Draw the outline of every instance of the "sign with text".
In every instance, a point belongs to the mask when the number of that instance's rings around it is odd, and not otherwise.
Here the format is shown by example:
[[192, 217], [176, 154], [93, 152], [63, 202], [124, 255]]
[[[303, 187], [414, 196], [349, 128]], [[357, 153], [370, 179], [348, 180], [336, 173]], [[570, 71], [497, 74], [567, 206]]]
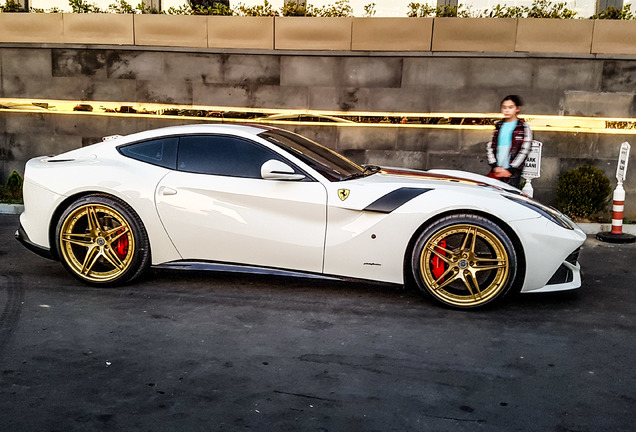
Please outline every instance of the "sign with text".
[[535, 140], [533, 142], [530, 150], [525, 161], [524, 168], [522, 172], [522, 176], [527, 179], [538, 178], [540, 177], [540, 167], [541, 163], [542, 143]]
[[631, 146], [627, 141], [621, 144], [618, 164], [616, 173], [616, 177], [619, 182], [623, 182], [625, 180], [627, 167], [628, 165], [629, 154]]

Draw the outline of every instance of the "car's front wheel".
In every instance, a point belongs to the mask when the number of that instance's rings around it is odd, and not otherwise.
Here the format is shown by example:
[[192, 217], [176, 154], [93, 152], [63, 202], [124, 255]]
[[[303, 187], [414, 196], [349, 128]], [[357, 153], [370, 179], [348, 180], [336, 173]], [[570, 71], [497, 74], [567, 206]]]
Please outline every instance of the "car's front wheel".
[[56, 243], [59, 257], [67, 270], [78, 279], [89, 284], [101, 286], [113, 286], [128, 282], [139, 276], [149, 265], [150, 257], [148, 236], [139, 217], [129, 206], [122, 202], [103, 195], [90, 195], [78, 199], [66, 209], [59, 220], [56, 230]]
[[495, 223], [481, 216], [467, 214], [444, 217], [426, 228], [419, 237], [415, 245], [411, 261], [413, 275], [420, 290], [431, 295], [434, 299], [449, 307], [463, 309], [482, 307], [504, 297], [511, 290], [517, 270], [517, 256], [514, 246], [506, 233]]

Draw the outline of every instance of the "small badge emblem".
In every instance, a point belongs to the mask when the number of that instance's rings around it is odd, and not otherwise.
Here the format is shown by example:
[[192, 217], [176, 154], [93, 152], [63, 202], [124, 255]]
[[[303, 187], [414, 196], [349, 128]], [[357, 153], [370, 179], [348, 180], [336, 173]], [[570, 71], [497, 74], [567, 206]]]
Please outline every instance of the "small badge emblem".
[[350, 190], [348, 189], [339, 189], [338, 191], [338, 195], [341, 201], [343, 201], [347, 199], [350, 193]]

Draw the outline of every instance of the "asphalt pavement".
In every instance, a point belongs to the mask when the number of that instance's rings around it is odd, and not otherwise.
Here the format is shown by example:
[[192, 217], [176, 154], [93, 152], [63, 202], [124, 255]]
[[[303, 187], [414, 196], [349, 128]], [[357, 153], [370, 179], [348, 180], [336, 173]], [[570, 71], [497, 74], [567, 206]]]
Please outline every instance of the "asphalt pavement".
[[572, 293], [521, 295], [483, 313], [445, 310], [417, 293], [388, 285], [274, 276], [154, 270], [134, 285], [113, 289], [88, 288], [68, 275], [59, 263], [40, 258], [22, 247], [13, 237], [19, 217], [0, 214], [0, 431], [442, 431], [523, 431], [632, 432], [636, 423], [636, 287], [633, 280], [636, 245], [612, 245], [587, 238], [580, 260], [584, 270], [582, 288]]

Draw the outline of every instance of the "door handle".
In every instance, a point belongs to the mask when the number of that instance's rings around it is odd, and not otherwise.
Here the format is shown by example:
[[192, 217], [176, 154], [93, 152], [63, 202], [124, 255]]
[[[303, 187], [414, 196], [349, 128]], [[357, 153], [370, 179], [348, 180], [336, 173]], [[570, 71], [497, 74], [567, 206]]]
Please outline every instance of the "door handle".
[[171, 195], [175, 195], [177, 194], [177, 190], [174, 189], [169, 187], [162, 187], [161, 192], [162, 195], [166, 196]]

